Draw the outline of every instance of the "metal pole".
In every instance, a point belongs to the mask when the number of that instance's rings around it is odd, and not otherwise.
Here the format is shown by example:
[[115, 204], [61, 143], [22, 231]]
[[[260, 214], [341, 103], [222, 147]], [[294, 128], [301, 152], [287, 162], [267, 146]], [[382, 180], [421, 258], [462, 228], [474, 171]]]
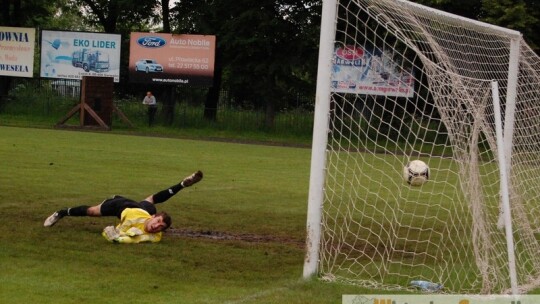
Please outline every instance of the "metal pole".
[[504, 128], [505, 148], [505, 152], [508, 174], [510, 177], [512, 149], [512, 143], [514, 127], [517, 89], [519, 67], [520, 45], [520, 39], [511, 38], [508, 78], [505, 112]]
[[499, 95], [498, 84], [496, 81], [492, 81], [492, 92], [494, 109], [496, 132], [498, 153], [498, 157], [500, 177], [500, 197], [503, 210], [503, 215], [504, 219], [507, 245], [508, 263], [510, 277], [510, 281], [512, 293], [514, 295], [518, 294], [517, 283], [517, 274], [516, 270], [514, 246], [512, 222], [509, 198], [508, 177], [507, 163], [506, 161], [504, 140], [502, 130], [502, 122]]
[[334, 45], [336, 24], [337, 0], [325, 0], [323, 1], [319, 51], [315, 112], [312, 146], [310, 181], [308, 202], [307, 219], [306, 253], [304, 262], [303, 277], [308, 278], [317, 272], [318, 266], [321, 235], [321, 228], [322, 212], [324, 192], [325, 175], [327, 136], [327, 131], [329, 122], [332, 58], [334, 50]]

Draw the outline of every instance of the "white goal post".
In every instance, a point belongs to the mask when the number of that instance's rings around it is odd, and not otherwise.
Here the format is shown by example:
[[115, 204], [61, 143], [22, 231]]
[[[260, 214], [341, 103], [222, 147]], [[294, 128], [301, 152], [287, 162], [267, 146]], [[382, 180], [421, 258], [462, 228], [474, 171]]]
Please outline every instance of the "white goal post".
[[[323, 279], [385, 289], [411, 289], [410, 281], [424, 280], [442, 284], [444, 293], [522, 293], [540, 286], [540, 110], [540, 59], [525, 42], [519, 32], [450, 14], [404, 0], [324, 0], [323, 4], [307, 221], [306, 252], [303, 275], [307, 278], [316, 275]], [[428, 183], [415, 187], [407, 184], [402, 177], [403, 165], [417, 158], [428, 164], [430, 172]]]

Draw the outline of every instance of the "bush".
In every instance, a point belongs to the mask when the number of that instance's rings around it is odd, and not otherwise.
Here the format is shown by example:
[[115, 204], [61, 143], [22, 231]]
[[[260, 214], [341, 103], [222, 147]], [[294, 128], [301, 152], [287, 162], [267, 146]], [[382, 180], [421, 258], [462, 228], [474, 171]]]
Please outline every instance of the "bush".
[[[155, 126], [150, 129], [147, 125], [146, 108], [139, 97], [124, 94], [114, 97], [114, 104], [136, 127], [136, 132], [148, 132], [191, 137], [231, 138], [235, 139], [309, 144], [311, 140], [313, 121], [313, 111], [297, 109], [278, 112], [275, 117], [274, 126], [270, 127], [265, 125], [265, 112], [254, 110], [238, 109], [231, 106], [220, 106], [217, 110], [217, 120], [213, 121], [204, 118], [204, 111], [203, 98], [199, 98], [198, 103], [192, 99], [183, 99], [190, 94], [177, 96], [183, 100], [176, 104], [172, 122], [169, 126], [164, 124], [163, 104], [158, 99], [158, 112]], [[32, 127], [41, 121], [46, 128], [54, 125], [79, 103], [71, 90], [65, 90], [66, 87], [71, 88], [76, 86], [68, 81], [62, 82], [59, 86], [51, 80], [21, 80], [14, 83], [9, 95], [9, 101], [0, 109], [2, 117], [19, 120], [11, 124], [23, 125], [29, 123]], [[113, 113], [113, 129], [118, 130], [131, 130], [119, 117]], [[69, 123], [78, 124], [78, 119], [75, 115]]]

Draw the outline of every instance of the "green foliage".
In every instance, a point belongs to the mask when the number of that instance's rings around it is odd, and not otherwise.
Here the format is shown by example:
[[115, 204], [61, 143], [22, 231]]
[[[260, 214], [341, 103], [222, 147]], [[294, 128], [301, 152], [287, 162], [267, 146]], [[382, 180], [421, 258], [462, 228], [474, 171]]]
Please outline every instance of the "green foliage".
[[483, 0], [415, 0], [414, 2], [418, 3], [434, 8], [447, 12], [468, 18], [477, 20], [480, 14], [482, 4]]
[[482, 1], [482, 20], [493, 24], [519, 31], [523, 33], [526, 41], [537, 51], [540, 46], [540, 27], [539, 23], [540, 15], [540, 4], [535, 0], [486, 0]]
[[16, 0], [14, 1], [2, 1], [0, 7], [0, 26], [32, 27], [36, 27], [41, 26], [53, 17], [57, 0]]
[[[313, 122], [313, 113], [299, 110], [279, 112], [276, 116], [274, 127], [268, 128], [264, 123], [265, 113], [258, 111], [237, 109], [225, 107], [218, 109], [216, 122], [203, 119], [204, 108], [200, 106], [185, 104], [176, 107], [173, 123], [168, 127], [164, 127], [161, 123], [161, 117], [163, 113], [160, 106], [158, 121], [158, 128], [146, 128], [146, 110], [139, 102], [125, 101], [116, 104], [137, 126], [138, 130], [144, 132], [162, 132], [172, 135], [202, 138], [216, 138], [251, 141], [309, 145], [311, 141]], [[118, 120], [112, 123], [116, 126], [122, 127], [122, 122]]]
[[[218, 52], [222, 54], [224, 74], [223, 79], [224, 85], [230, 89], [237, 103], [241, 104], [247, 102], [258, 108], [264, 108], [269, 105], [277, 110], [285, 105], [284, 99], [293, 87], [298, 91], [313, 91], [315, 80], [318, 38], [318, 26], [320, 22], [320, 1], [309, 2], [297, 0], [263, 1], [251, 1], [247, 0], [232, 2], [224, 0], [217, 1], [188, 1], [178, 3], [173, 11], [173, 20], [178, 32], [188, 32], [217, 35]], [[194, 14], [185, 14], [186, 10]]]
[[516, 30], [522, 32], [525, 39], [537, 53], [540, 46], [540, 22], [538, 22], [540, 18], [540, 3], [536, 0], [415, 0], [415, 2], [461, 16]]
[[[216, 121], [210, 121], [203, 118], [204, 109], [196, 100], [201, 98], [199, 90], [192, 91], [184, 90], [181, 95], [182, 103], [175, 108], [172, 125], [166, 127], [162, 103], [158, 102], [159, 108], [157, 117], [156, 126], [148, 129], [146, 108], [138, 97], [124, 96], [115, 98], [115, 104], [137, 128], [132, 129], [113, 113], [112, 128], [116, 132], [147, 133], [178, 137], [228, 139], [247, 141], [280, 143], [309, 146], [311, 141], [313, 122], [313, 111], [297, 109], [280, 111], [276, 116], [274, 125], [270, 128], [264, 124], [265, 113], [259, 111], [223, 106], [218, 109]], [[50, 128], [63, 118], [79, 102], [78, 98], [74, 98], [62, 96], [62, 91], [52, 90], [50, 81], [22, 81], [10, 92], [9, 101], [0, 108], [0, 125], [35, 126]], [[76, 115], [66, 124], [78, 126], [80, 118]]]
[[94, 27], [101, 28], [107, 33], [119, 33], [128, 34], [133, 30], [140, 29], [150, 25], [156, 20], [156, 9], [159, 4], [158, 0], [140, 0], [136, 1], [128, 0], [72, 0], [72, 8], [79, 10], [81, 18], [88, 24]]
[[56, 0], [55, 8], [53, 13], [53, 17], [45, 21], [39, 26], [43, 29], [58, 30], [83, 31], [96, 31], [97, 29], [93, 26], [85, 22], [80, 21], [84, 18], [78, 8], [73, 6], [72, 0]]
[[[50, 117], [52, 118], [61, 114], [59, 113], [67, 113], [77, 102], [74, 98], [64, 97], [59, 94], [51, 88], [50, 83], [46, 82], [24, 82], [17, 85], [9, 93], [9, 102], [3, 105], [2, 111], [11, 115]], [[41, 94], [36, 94], [37, 91]]]

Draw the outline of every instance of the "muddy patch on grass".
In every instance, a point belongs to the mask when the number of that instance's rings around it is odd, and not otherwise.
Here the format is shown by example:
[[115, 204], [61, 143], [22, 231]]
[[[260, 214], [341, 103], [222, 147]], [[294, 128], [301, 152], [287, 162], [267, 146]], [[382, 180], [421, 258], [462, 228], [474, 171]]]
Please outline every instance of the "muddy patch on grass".
[[201, 230], [179, 229], [171, 228], [166, 231], [166, 235], [186, 238], [201, 239], [207, 239], [221, 241], [219, 240], [228, 241], [240, 241], [250, 243], [275, 243], [291, 245], [302, 249], [305, 245], [305, 241], [297, 239], [279, 236], [250, 234], [251, 233], [241, 234], [237, 234], [228, 232], [207, 230]]

